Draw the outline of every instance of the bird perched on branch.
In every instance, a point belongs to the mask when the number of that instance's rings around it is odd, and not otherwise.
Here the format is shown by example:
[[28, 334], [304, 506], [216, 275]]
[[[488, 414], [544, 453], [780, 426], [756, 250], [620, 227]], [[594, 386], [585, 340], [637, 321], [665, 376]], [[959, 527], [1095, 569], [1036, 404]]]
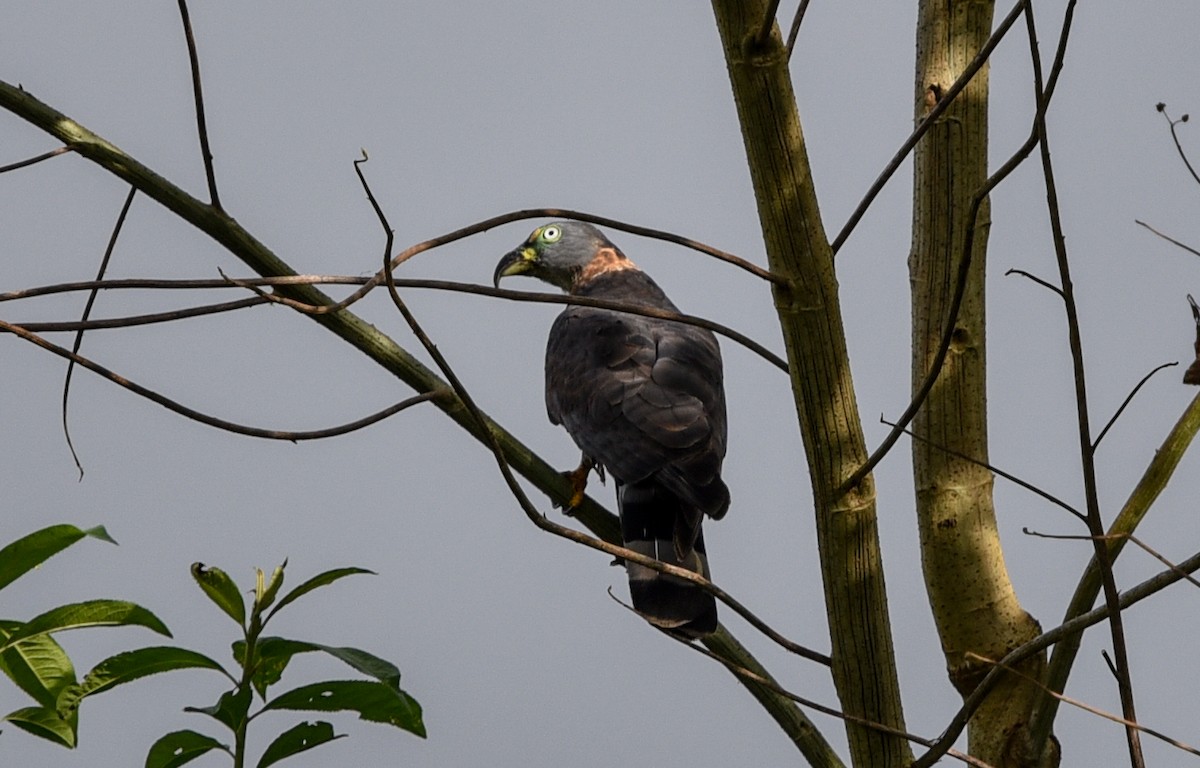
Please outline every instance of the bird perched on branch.
[[[721, 519], [730, 504], [729, 492], [720, 475], [726, 448], [726, 414], [720, 351], [713, 333], [694, 325], [612, 310], [571, 304], [558, 317], [550, 330], [545, 359], [545, 396], [550, 421], [564, 426], [584, 455], [579, 469], [569, 474], [575, 485], [574, 504], [581, 502], [588, 473], [594, 466], [614, 477], [624, 546], [628, 549], [708, 577], [709, 571], [702, 529], [703, 516]], [[571, 294], [678, 313], [663, 291], [596, 228], [589, 224], [567, 221], [537, 227], [522, 245], [505, 255], [494, 270], [495, 285], [505, 276], [524, 274], [542, 279]], [[626, 561], [633, 606], [651, 623], [690, 638], [714, 632], [717, 622], [715, 599], [692, 582]]]

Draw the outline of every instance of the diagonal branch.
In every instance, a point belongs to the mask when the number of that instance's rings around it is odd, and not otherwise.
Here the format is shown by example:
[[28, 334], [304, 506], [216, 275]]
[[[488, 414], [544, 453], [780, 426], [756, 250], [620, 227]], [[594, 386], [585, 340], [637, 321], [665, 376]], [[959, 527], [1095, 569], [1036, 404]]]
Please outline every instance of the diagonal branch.
[[426, 392], [407, 399], [376, 413], [341, 426], [309, 431], [294, 431], [272, 430], [242, 425], [205, 414], [183, 405], [155, 391], [138, 384], [89, 359], [46, 340], [23, 327], [0, 320], [0, 332], [8, 332], [67, 360], [79, 365], [140, 396], [194, 421], [229, 432], [260, 438], [291, 441], [313, 440], [342, 435], [373, 424], [413, 405], [443, 396], [437, 392]]
[[186, 0], [178, 0], [188, 51], [196, 112], [196, 119], [211, 204], [215, 209], [221, 209], [216, 183], [214, 165], [208, 137], [198, 56]]
[[[1109, 561], [1115, 561], [1121, 552], [1127, 535], [1133, 533], [1171, 478], [1187, 450], [1200, 430], [1200, 393], [1188, 405], [1155, 454], [1113, 523], [1109, 526], [1104, 539]], [[1100, 590], [1102, 568], [1094, 555], [1079, 582], [1065, 612], [1063, 623], [1067, 623], [1091, 609]], [[1064, 690], [1080, 645], [1080, 637], [1070, 637], [1057, 646], [1048, 663], [1045, 681], [1050, 690], [1060, 693]], [[1031, 738], [1036, 746], [1048, 739], [1058, 705], [1055, 699], [1046, 696], [1035, 710], [1030, 727]]]
[[[1073, 642], [1077, 645], [1084, 630], [1109, 619], [1109, 605], [1102, 605], [1065, 621], [1059, 626], [1042, 634], [1008, 653], [997, 663], [968, 697], [931, 749], [912, 763], [908, 768], [929, 768], [945, 755], [965, 729], [971, 717], [995, 685], [1007, 672], [997, 665], [1013, 666], [1057, 644]], [[1123, 611], [1200, 569], [1200, 552], [1120, 594], [1118, 602], [1119, 610]]]
[[789, 61], [794, 51], [802, 23], [808, 7], [810, 0], [801, 0], [795, 14], [787, 37], [786, 46], [787, 54]]
[[1019, 0], [997, 27], [977, 55], [950, 87], [943, 93], [931, 94], [936, 100], [936, 104], [900, 147], [869, 189], [831, 244], [832, 250], [836, 254], [851, 234], [883, 188], [924, 135], [937, 123], [959, 94], [966, 88], [1019, 17], [1027, 0]]
[[25, 160], [2, 166], [0, 166], [0, 174], [26, 167], [33, 165], [71, 151], [69, 147], [64, 146]]
[[[126, 217], [136, 194], [136, 187], [131, 187], [118, 216], [97, 272], [96, 282], [102, 281]], [[61, 408], [63, 433], [72, 457], [79, 472], [79, 480], [83, 479], [84, 471], [73, 444], [70, 433], [68, 421], [68, 402], [70, 387], [75, 361], [70, 359], [64, 379]], [[89, 294], [80, 323], [85, 324], [88, 320], [99, 290], [94, 288]], [[78, 354], [85, 329], [81, 326], [76, 333], [71, 353]]]
[[[1039, 109], [1035, 120], [1038, 136], [1047, 203], [1067, 325], [1075, 388], [1076, 410], [1088, 528], [1093, 536], [1102, 536], [1104, 531], [1100, 510], [1095, 467], [1095, 444], [1091, 438], [1086, 379], [1080, 327], [1066, 246], [1066, 239], [1061, 219], [1044, 110]], [[1117, 608], [1118, 593], [1107, 543], [1098, 539], [1094, 543], [1095, 561], [1099, 566], [1105, 601], [1110, 611], [1109, 623], [1123, 715], [1131, 724], [1137, 720], [1122, 617]], [[1031, 10], [1026, 15], [1031, 44], [1035, 94], [1039, 105], [1044, 99], [1040, 59], [1036, 50], [1033, 14]], [[1132, 768], [1144, 768], [1145, 760], [1141, 746], [1139, 731], [1131, 725], [1126, 725], [1126, 735]], [[1075, 4], [1073, 0], [1068, 3], [1064, 25], [1068, 25]]]
[[1141, 388], [1158, 372], [1167, 368], [1177, 366], [1179, 362], [1175, 361], [1162, 364], [1154, 368], [1148, 373], [1136, 384], [1128, 395], [1094, 440], [1092, 444], [1092, 450], [1095, 451], [1106, 434], [1116, 422]]

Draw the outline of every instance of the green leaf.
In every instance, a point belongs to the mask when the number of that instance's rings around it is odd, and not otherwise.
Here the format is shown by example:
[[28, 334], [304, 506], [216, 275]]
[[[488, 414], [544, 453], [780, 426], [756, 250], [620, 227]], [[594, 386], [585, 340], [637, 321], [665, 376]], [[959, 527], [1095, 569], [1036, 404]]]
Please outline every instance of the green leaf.
[[235, 731], [245, 722], [252, 697], [252, 691], [248, 688], [238, 688], [223, 693], [215, 705], [208, 707], [185, 707], [183, 711], [205, 714], [227, 726], [230, 730]]
[[10, 713], [3, 718], [19, 728], [35, 735], [71, 749], [75, 748], [77, 741], [77, 720], [74, 716], [64, 719], [52, 708], [39, 706], [20, 709]]
[[56, 706], [61, 714], [76, 710], [84, 697], [105, 691], [113, 687], [150, 675], [170, 671], [191, 668], [203, 668], [222, 671], [222, 666], [205, 655], [181, 648], [166, 646], [154, 646], [116, 654], [96, 665], [79, 684], [70, 686], [59, 695]]
[[19, 626], [12, 631], [0, 650], [10, 647], [20, 640], [46, 633], [97, 626], [143, 626], [168, 637], [172, 636], [166, 626], [150, 611], [130, 602], [111, 600], [93, 600], [56, 607]]
[[[0, 670], [41, 705], [45, 707], [54, 708], [60, 692], [76, 682], [74, 668], [66, 653], [52, 636], [43, 634], [20, 641], [0, 652]], [[0, 641], [6, 640], [11, 632], [22, 625], [18, 622], [0, 621]]]
[[[252, 679], [256, 691], [264, 698], [268, 687], [278, 683], [285, 668], [295, 654], [310, 652], [324, 652], [342, 661], [358, 671], [370, 676], [394, 689], [399, 690], [400, 672], [394, 664], [360, 649], [349, 647], [334, 647], [277, 637], [262, 637], [257, 646], [257, 663]], [[244, 643], [235, 644], [235, 658], [244, 653]]]
[[278, 736], [265, 750], [256, 768], [266, 768], [286, 758], [329, 742], [335, 739], [344, 737], [345, 734], [335, 734], [331, 724], [319, 721], [314, 723], [301, 723]]
[[191, 574], [206, 595], [215, 603], [240, 626], [245, 626], [245, 604], [241, 593], [234, 581], [223, 571], [217, 568], [206, 568], [202, 563], [196, 562], [191, 567]]
[[181, 730], [166, 734], [152, 745], [147, 755], [145, 768], [177, 768], [215, 749], [231, 752], [227, 746], [205, 735], [189, 730]]
[[289, 592], [280, 601], [272, 613], [276, 613], [285, 606], [307, 593], [347, 576], [359, 574], [369, 574], [374, 575], [374, 571], [353, 567], [346, 567], [327, 571], [312, 577]]
[[265, 705], [262, 710], [337, 711], [357, 711], [361, 719], [393, 725], [424, 738], [426, 733], [419, 704], [404, 692], [378, 682], [357, 680], [353, 681], [329, 681], [303, 686], [280, 695]]
[[0, 590], [39, 564], [81, 539], [89, 536], [116, 544], [103, 527], [99, 527], [83, 530], [67, 523], [48, 527], [30, 534], [0, 549]]
[[286, 559], [283, 564], [276, 567], [273, 572], [270, 581], [263, 587], [263, 574], [261, 570], [257, 571], [259, 587], [256, 591], [256, 609], [260, 612], [265, 611], [273, 603], [284, 581], [284, 569], [287, 564]]

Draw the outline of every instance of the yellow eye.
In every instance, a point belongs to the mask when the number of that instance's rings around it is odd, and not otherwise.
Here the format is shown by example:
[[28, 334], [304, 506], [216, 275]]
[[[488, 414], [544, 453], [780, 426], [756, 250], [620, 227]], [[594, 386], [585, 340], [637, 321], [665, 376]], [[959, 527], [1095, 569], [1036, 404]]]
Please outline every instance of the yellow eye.
[[542, 231], [540, 238], [543, 242], [553, 243], [559, 240], [562, 235], [562, 231], [560, 227], [551, 225], [544, 228]]

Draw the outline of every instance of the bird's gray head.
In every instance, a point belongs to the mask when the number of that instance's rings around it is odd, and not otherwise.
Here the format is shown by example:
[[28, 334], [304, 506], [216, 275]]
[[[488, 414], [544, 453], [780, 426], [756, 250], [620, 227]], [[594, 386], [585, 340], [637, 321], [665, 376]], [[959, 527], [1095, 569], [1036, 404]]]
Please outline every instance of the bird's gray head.
[[559, 221], [542, 226], [534, 230], [522, 245], [505, 255], [495, 269], [493, 280], [497, 287], [501, 278], [512, 275], [525, 274], [541, 279], [569, 292], [576, 287], [587, 269], [597, 271], [595, 267], [602, 266], [601, 272], [615, 267], [625, 269], [634, 267], [600, 230], [589, 224], [573, 221]]

